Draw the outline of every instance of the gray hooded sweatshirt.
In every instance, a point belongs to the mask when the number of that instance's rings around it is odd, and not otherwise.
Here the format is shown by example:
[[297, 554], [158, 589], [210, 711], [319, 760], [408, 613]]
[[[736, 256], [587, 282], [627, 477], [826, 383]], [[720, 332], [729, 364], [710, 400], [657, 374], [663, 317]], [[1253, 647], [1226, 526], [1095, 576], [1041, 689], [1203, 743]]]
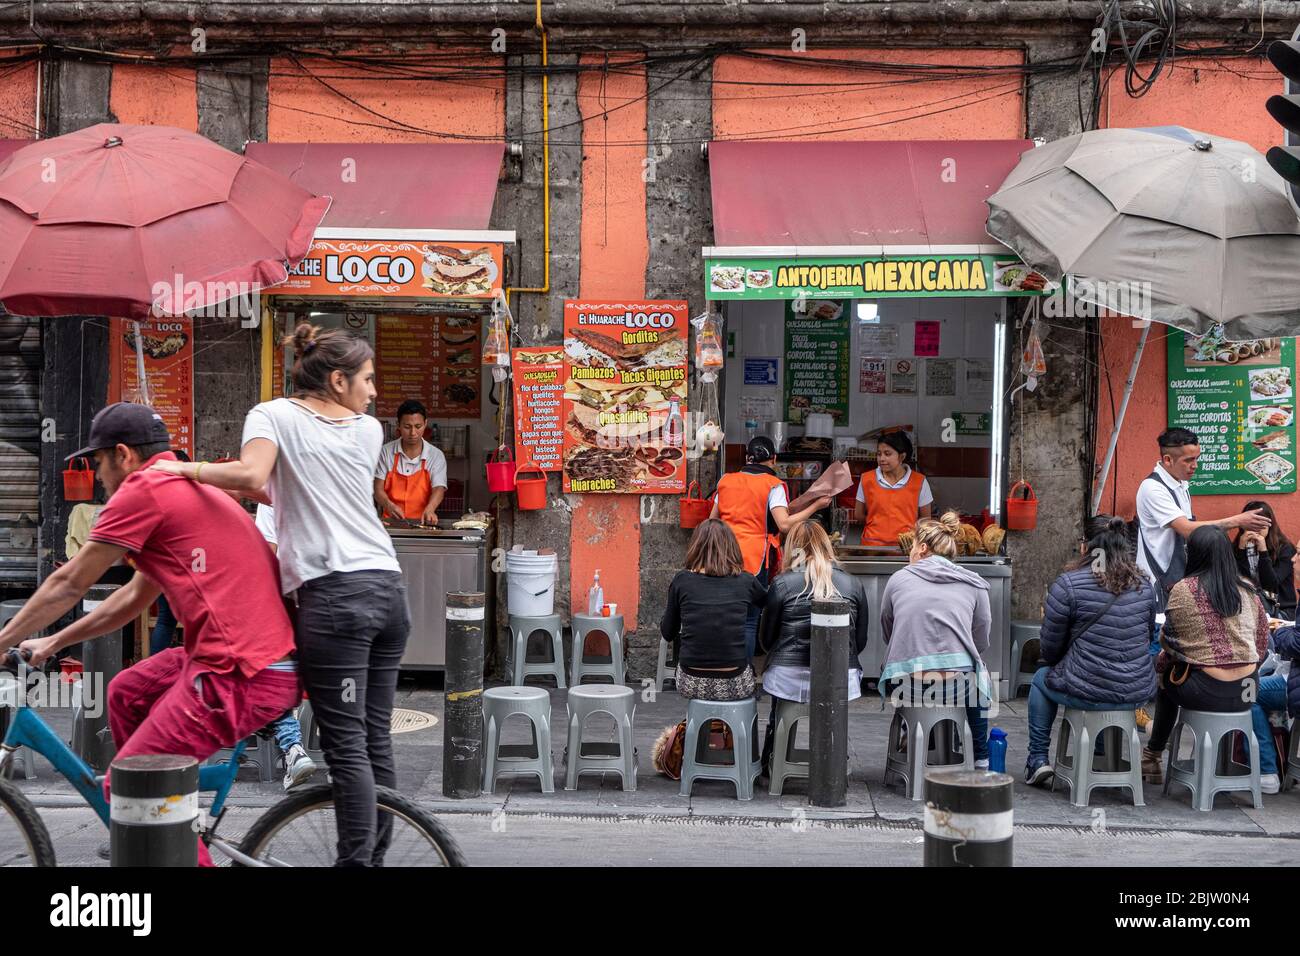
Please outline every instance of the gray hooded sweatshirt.
[[880, 681], [882, 690], [888, 680], [927, 670], [976, 670], [981, 690], [988, 692], [988, 676], [980, 654], [990, 644], [991, 615], [988, 584], [979, 575], [938, 555], [904, 567], [890, 577], [882, 598], [881, 619], [883, 634], [888, 650]]

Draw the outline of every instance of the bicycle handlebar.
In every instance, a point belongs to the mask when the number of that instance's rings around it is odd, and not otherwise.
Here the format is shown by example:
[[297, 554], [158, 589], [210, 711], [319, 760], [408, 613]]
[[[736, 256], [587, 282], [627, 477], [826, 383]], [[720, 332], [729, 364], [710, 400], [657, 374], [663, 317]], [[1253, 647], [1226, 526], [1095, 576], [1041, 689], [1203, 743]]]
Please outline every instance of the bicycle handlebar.
[[17, 648], [9, 648], [4, 653], [3, 658], [3, 662], [0, 666], [0, 670], [8, 671], [16, 674], [20, 664], [24, 665], [29, 664], [31, 657], [31, 652]]

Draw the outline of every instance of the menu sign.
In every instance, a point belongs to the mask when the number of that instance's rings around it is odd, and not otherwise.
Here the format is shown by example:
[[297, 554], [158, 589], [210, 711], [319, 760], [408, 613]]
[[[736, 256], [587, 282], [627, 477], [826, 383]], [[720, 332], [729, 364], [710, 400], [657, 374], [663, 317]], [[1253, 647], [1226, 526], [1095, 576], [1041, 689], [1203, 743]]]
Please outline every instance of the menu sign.
[[[193, 371], [193, 322], [167, 318], [139, 322], [145, 375], [147, 380], [149, 404], [160, 414], [167, 426], [173, 447], [194, 456]], [[114, 318], [110, 320], [109, 349], [110, 370], [108, 394], [109, 401], [144, 402], [144, 395], [139, 382], [135, 324], [132, 320]]]
[[316, 239], [305, 259], [290, 269], [287, 280], [274, 288], [274, 295], [315, 295], [384, 298], [399, 297], [492, 299], [501, 288], [503, 244], [493, 243], [462, 246], [423, 241], [406, 241]]
[[622, 302], [567, 300], [564, 315], [565, 342], [563, 403], [564, 431], [563, 490], [567, 493], [682, 493], [685, 485], [685, 442], [687, 386], [688, 303], [682, 300]]
[[389, 314], [376, 316], [376, 415], [382, 418], [395, 416], [398, 406], [407, 399], [416, 399], [426, 406], [431, 418], [479, 418], [481, 409], [481, 362], [480, 319], [474, 316], [416, 315]]
[[1201, 454], [1190, 484], [1193, 494], [1252, 494], [1288, 493], [1296, 491], [1295, 413], [1295, 338], [1227, 342], [1213, 333], [1198, 337], [1171, 330], [1168, 336], [1168, 425], [1192, 430], [1200, 440]]
[[519, 466], [531, 462], [545, 471], [560, 471], [563, 461], [564, 432], [561, 409], [564, 386], [564, 352], [561, 346], [516, 348], [512, 353], [515, 424], [515, 459]]
[[849, 393], [849, 322], [847, 302], [827, 300], [809, 304], [806, 313], [795, 312], [795, 303], [787, 304], [785, 322], [786, 371], [785, 378], [785, 404], [788, 420], [797, 423], [802, 422], [807, 414], [814, 412], [831, 412], [837, 424], [847, 424]]

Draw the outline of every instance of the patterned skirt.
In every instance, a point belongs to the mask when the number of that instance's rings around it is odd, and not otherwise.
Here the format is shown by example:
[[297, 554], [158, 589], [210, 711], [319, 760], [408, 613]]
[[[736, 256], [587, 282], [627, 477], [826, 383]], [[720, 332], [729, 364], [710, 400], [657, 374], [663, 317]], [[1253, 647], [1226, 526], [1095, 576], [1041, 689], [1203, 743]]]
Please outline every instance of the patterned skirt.
[[747, 665], [742, 673], [734, 677], [703, 677], [685, 674], [679, 666], [676, 672], [676, 687], [682, 698], [718, 701], [734, 701], [754, 697], [755, 677], [751, 667]]

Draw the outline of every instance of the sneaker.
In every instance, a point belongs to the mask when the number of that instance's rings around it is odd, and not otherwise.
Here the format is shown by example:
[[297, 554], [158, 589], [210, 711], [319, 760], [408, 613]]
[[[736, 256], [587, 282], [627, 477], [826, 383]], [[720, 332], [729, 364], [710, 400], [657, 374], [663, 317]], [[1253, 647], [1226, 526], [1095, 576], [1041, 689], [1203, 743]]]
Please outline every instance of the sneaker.
[[1137, 708], [1135, 711], [1135, 719], [1139, 732], [1146, 732], [1152, 722], [1152, 718], [1145, 708]]
[[974, 768], [977, 770], [989, 770], [989, 759], [978, 759], [974, 761]]
[[1025, 780], [1027, 785], [1041, 787], [1048, 785], [1054, 777], [1054, 769], [1046, 759], [1040, 758], [1032, 758], [1026, 763]]
[[309, 779], [315, 773], [317, 768], [314, 762], [299, 743], [289, 748], [285, 755], [286, 773], [283, 782], [283, 787], [287, 791]]
[[1278, 774], [1274, 773], [1272, 774], [1262, 774], [1260, 780], [1260, 786], [1262, 794], [1277, 794], [1281, 792], [1281, 781]]
[[1162, 760], [1164, 754], [1153, 752], [1144, 748], [1142, 752], [1142, 777], [1144, 783], [1159, 785], [1163, 783]]

